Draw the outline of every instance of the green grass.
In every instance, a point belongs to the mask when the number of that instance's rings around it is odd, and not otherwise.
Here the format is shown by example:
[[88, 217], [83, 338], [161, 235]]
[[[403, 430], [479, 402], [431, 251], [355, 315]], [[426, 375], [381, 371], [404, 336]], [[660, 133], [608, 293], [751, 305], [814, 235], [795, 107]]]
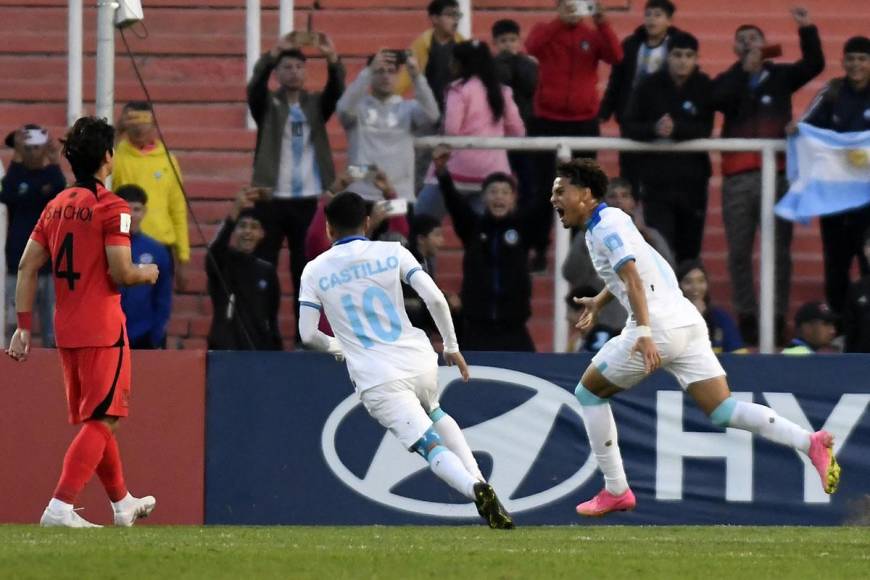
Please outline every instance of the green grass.
[[487, 578], [627, 578], [699, 579], [738, 578], [742, 580], [807, 578], [846, 579], [870, 577], [870, 531], [866, 528], [728, 527], [532, 527], [506, 532], [477, 527], [150, 527], [88, 530], [44, 529], [33, 526], [0, 526], [0, 578], [309, 578], [329, 580], [339, 578], [460, 579]]

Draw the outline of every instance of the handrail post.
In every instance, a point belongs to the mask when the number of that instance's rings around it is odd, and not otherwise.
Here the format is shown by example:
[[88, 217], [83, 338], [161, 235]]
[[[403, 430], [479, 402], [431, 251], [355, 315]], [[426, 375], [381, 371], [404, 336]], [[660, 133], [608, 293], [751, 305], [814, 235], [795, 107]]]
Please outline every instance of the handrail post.
[[[570, 247], [570, 236], [569, 229], [562, 228], [557, 214], [556, 218], [555, 237], [554, 277], [553, 290], [554, 313], [553, 320], [553, 351], [559, 353], [566, 352], [568, 343], [567, 308], [565, 298], [570, 290], [568, 282], [561, 274], [561, 267], [568, 255]], [[560, 162], [570, 161], [572, 157], [572, 150], [563, 144], [557, 148], [557, 157]]]
[[279, 37], [282, 37], [290, 32], [294, 30], [294, 0], [280, 0], [279, 5]]
[[77, 119], [82, 115], [83, 53], [83, 0], [69, 0], [68, 7], [68, 79], [67, 118], [67, 126], [72, 126]]
[[776, 157], [773, 147], [765, 145], [762, 150], [762, 168], [761, 213], [760, 220], [761, 242], [760, 287], [760, 306], [759, 310], [760, 338], [760, 352], [767, 354], [773, 353], [775, 345], [775, 330], [774, 326], [775, 312], [775, 243], [775, 221], [774, 208], [776, 189]]
[[471, 0], [458, 0], [459, 5], [459, 9], [463, 14], [463, 15], [458, 24], [458, 31], [465, 39], [470, 39], [472, 34], [472, 7]]
[[[246, 0], [246, 67], [247, 79], [250, 80], [255, 65], [260, 56], [261, 46], [261, 11], [260, 0]], [[248, 129], [256, 129], [256, 123], [248, 111], [246, 123]]]
[[96, 75], [95, 116], [99, 118], [106, 118], [111, 124], [114, 114], [114, 66], [115, 62], [114, 23], [115, 4], [110, 0], [99, 0], [97, 4], [98, 8], [97, 19]]

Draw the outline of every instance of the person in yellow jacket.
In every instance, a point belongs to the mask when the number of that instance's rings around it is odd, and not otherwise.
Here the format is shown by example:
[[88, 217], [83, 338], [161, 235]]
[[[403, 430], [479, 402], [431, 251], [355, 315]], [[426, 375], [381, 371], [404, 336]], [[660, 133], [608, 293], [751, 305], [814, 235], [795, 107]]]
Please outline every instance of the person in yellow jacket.
[[[453, 46], [465, 39], [457, 32], [458, 24], [462, 17], [457, 0], [431, 0], [427, 9], [432, 28], [422, 33], [412, 44], [410, 49], [419, 64], [419, 68], [424, 74], [439, 104], [440, 111], [443, 115], [444, 89], [454, 79], [450, 66]], [[406, 70], [403, 70], [398, 79], [396, 90], [397, 94], [404, 94], [414, 85]]]
[[128, 184], [137, 185], [148, 193], [148, 211], [141, 224], [141, 231], [169, 248], [173, 257], [176, 288], [182, 291], [186, 284], [186, 266], [190, 257], [186, 203], [180, 182], [181, 172], [176, 157], [170, 156], [177, 172], [172, 169], [167, 158], [165, 146], [158, 138], [151, 105], [146, 102], [131, 102], [124, 107], [119, 128], [122, 137], [115, 149], [112, 181], [113, 189]]

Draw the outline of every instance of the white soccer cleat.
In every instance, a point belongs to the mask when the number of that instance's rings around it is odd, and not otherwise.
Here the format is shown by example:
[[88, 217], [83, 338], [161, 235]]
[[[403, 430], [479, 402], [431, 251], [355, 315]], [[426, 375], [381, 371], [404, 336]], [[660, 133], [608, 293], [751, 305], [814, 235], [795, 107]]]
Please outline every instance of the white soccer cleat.
[[41, 527], [57, 527], [80, 528], [99, 528], [104, 527], [88, 521], [78, 515], [75, 510], [69, 510], [57, 511], [46, 508], [40, 521]]
[[114, 523], [116, 526], [127, 527], [133, 526], [137, 519], [145, 518], [152, 512], [156, 505], [156, 499], [152, 496], [147, 496], [140, 498], [135, 498], [131, 496], [129, 502], [126, 502], [125, 509], [114, 512]]

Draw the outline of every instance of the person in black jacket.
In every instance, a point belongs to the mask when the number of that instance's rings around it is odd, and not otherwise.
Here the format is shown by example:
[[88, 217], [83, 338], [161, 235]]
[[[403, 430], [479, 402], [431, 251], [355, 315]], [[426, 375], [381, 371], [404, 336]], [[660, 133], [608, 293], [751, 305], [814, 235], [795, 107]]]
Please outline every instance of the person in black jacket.
[[[809, 13], [804, 8], [791, 8], [791, 14], [797, 26], [800, 39], [801, 59], [793, 63], [781, 64], [768, 60], [777, 47], [767, 46], [763, 31], [757, 26], [750, 24], [740, 26], [735, 33], [734, 51], [738, 58], [737, 62], [713, 80], [713, 96], [716, 109], [724, 114], [722, 138], [757, 138], [780, 139], [785, 138], [785, 130], [792, 118], [792, 95], [824, 70], [825, 62], [818, 30], [812, 23]], [[733, 291], [733, 301], [741, 333], [748, 344], [758, 344], [758, 307], [754, 287], [752, 258], [754, 242], [760, 219], [761, 179], [761, 159], [759, 153], [722, 153], [722, 210], [728, 248], [728, 262]], [[776, 248], [776, 304], [777, 343], [782, 344], [784, 337], [785, 315], [788, 311], [791, 270], [791, 251], [792, 223], [777, 217], [775, 230]], [[784, 158], [780, 156], [778, 166], [777, 197], [784, 195], [788, 187], [784, 174]]]
[[489, 175], [483, 183], [484, 215], [478, 215], [463, 196], [457, 190], [447, 169], [450, 152], [447, 147], [438, 146], [432, 154], [436, 173], [454, 229], [464, 246], [462, 287], [461, 291], [463, 332], [463, 343], [468, 350], [505, 351], [535, 351], [534, 344], [525, 325], [531, 314], [531, 278], [528, 266], [529, 242], [528, 222], [516, 212], [517, 200], [516, 185], [511, 176], [500, 172]]
[[[627, 136], [624, 130], [624, 118], [627, 111], [633, 94], [643, 80], [664, 69], [668, 51], [672, 38], [681, 31], [671, 24], [676, 8], [670, 0], [647, 0], [644, 11], [644, 23], [622, 41], [623, 60], [612, 67], [607, 87], [599, 111], [599, 118], [604, 122], [614, 115], [622, 136]], [[640, 192], [640, 183], [637, 166], [638, 160], [637, 154], [627, 153], [619, 153], [620, 177], [628, 179], [634, 192]]]
[[275, 265], [256, 257], [255, 252], [265, 236], [261, 220], [253, 205], [262, 197], [263, 191], [258, 188], [246, 188], [239, 193], [229, 214], [216, 237], [209, 247], [206, 262], [209, 292], [213, 306], [213, 317], [208, 339], [209, 350], [282, 350], [282, 343], [277, 320], [280, 301], [280, 288]]
[[[870, 353], [870, 274], [866, 274], [851, 286], [848, 293], [845, 310], [842, 318], [845, 334], [845, 352], [857, 352]], [[863, 251], [865, 259], [870, 263], [870, 226], [864, 233]]]
[[[623, 128], [624, 134], [633, 139], [648, 141], [659, 139], [685, 140], [709, 137], [712, 131], [714, 111], [712, 107], [710, 78], [697, 67], [698, 41], [693, 35], [681, 32], [672, 37], [665, 69], [645, 79], [638, 87], [624, 119]], [[700, 254], [707, 207], [708, 184], [711, 173], [711, 165], [708, 153], [685, 153], [681, 154], [645, 154], [638, 158], [638, 170], [641, 183], [645, 223], [661, 232], [673, 250], [677, 263], [697, 259]]]
[[[855, 132], [870, 131], [870, 38], [857, 36], [848, 40], [844, 47], [843, 66], [847, 75], [829, 81], [812, 103], [804, 117], [803, 122], [822, 128], [840, 132]], [[862, 252], [863, 234], [870, 226], [870, 204], [852, 210], [819, 218], [825, 263], [826, 301], [836, 313], [842, 314], [849, 284], [849, 274], [853, 260], [857, 258], [862, 275], [870, 274], [870, 264]]]

